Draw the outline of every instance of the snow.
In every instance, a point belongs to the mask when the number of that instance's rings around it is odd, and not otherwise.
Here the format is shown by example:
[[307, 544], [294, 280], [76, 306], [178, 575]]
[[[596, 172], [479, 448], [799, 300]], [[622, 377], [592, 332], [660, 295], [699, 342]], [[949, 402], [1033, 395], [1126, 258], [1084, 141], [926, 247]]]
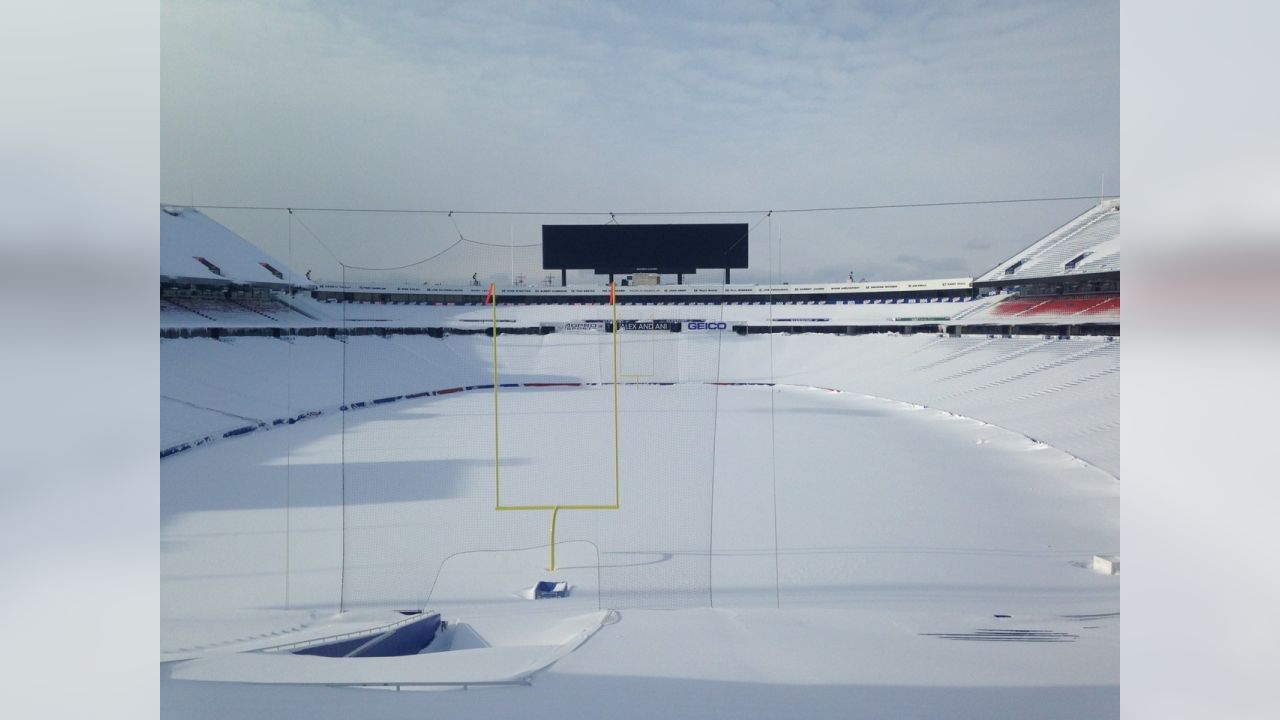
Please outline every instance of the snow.
[[[160, 213], [160, 273], [162, 278], [211, 282], [256, 283], [260, 284], [307, 286], [311, 284], [306, 278], [290, 269], [283, 263], [268, 255], [246, 240], [197, 210], [189, 208], [161, 208]], [[216, 274], [196, 259], [201, 256], [219, 269], [222, 274]], [[264, 261], [282, 273], [283, 278], [278, 278], [260, 264]]]
[[569, 654], [593, 635], [611, 615], [608, 611], [598, 611], [558, 621], [534, 636], [506, 633], [500, 627], [488, 628], [481, 622], [481, 630], [493, 642], [486, 646], [400, 657], [380, 657], [360, 658], [355, 662], [340, 658], [295, 655], [289, 652], [251, 652], [225, 653], [177, 664], [172, 670], [174, 679], [227, 682], [314, 685], [364, 685], [407, 686], [517, 684]]
[[[322, 408], [321, 416], [200, 446], [162, 460], [162, 710], [173, 717], [272, 717], [402, 717], [408, 714], [651, 717], [655, 715], [975, 717], [1117, 717], [1119, 578], [1089, 571], [1094, 555], [1118, 557], [1118, 342], [919, 336], [751, 336], [681, 333], [626, 337], [621, 362], [677, 385], [619, 387], [621, 509], [614, 511], [563, 511], [558, 515], [556, 572], [548, 571], [550, 512], [494, 512], [492, 395], [482, 390], [404, 400], [338, 413], [342, 402], [492, 381], [488, 337], [371, 337], [165, 341], [162, 351], [162, 440]], [[591, 497], [612, 490], [610, 434], [593, 435], [613, 397], [610, 386], [503, 390], [502, 417], [511, 492]], [[469, 631], [468, 648], [377, 660], [273, 657], [253, 649], [387, 623], [393, 611], [422, 607]], [[608, 357], [589, 336], [502, 336], [501, 381], [600, 381], [609, 375]], [[284, 683], [430, 682], [471, 678], [528, 679], [528, 686], [417, 693], [378, 692]], [[570, 582], [569, 597], [532, 601], [521, 593], [539, 579]], [[1016, 630], [1061, 633], [1062, 642], [1022, 642]], [[783, 383], [778, 387], [707, 385], [716, 380]]]
[[[650, 372], [655, 344], [663, 352], [658, 369], [674, 374], [680, 369], [675, 353], [685, 353], [684, 379], [783, 383], [825, 387], [916, 403], [996, 424], [1052, 444], [1115, 475], [1119, 475], [1119, 342], [1087, 337], [1072, 339], [906, 336], [887, 334], [848, 337], [816, 334], [779, 335], [773, 339], [774, 373], [769, 372], [769, 337], [725, 335], [718, 370], [714, 365], [718, 333], [662, 333], [621, 338], [621, 372]], [[249, 422], [291, 417], [308, 410], [334, 411], [345, 402], [491, 382], [490, 341], [483, 337], [452, 336], [443, 340], [420, 336], [390, 336], [385, 338], [353, 337], [346, 343], [322, 337], [165, 340], [161, 342], [162, 448], [242, 426]], [[607, 380], [608, 352], [580, 353], [585, 337], [559, 333], [546, 336], [502, 336], [503, 382], [555, 381], [596, 382]]]
[[[942, 324], [997, 301], [999, 297], [983, 297], [950, 302], [848, 303], [779, 303], [771, 305], [760, 302], [712, 306], [692, 303], [678, 297], [675, 304], [623, 304], [618, 306], [619, 319], [706, 319], [723, 320], [731, 324], [775, 322], [794, 326], [851, 325], [874, 326]], [[171, 310], [161, 313], [161, 327], [256, 326], [278, 324], [293, 327], [439, 327], [474, 329], [492, 322], [492, 309], [481, 305], [483, 295], [477, 295], [473, 305], [392, 304], [368, 302], [321, 302], [299, 293], [281, 300], [315, 318], [311, 320], [299, 314], [282, 315], [280, 324], [251, 313], [220, 316], [217, 322], [191, 314]], [[499, 321], [502, 325], [537, 326], [542, 323], [561, 323], [609, 319], [612, 311], [608, 305], [592, 304], [529, 305], [502, 304], [500, 292]]]
[[[1120, 226], [1120, 208], [1118, 199], [1101, 202], [976, 279], [977, 283], [1004, 281], [1016, 283], [1024, 279], [1047, 278], [1090, 273], [1118, 272], [1120, 268], [1119, 242]], [[1086, 252], [1091, 252], [1071, 270], [1064, 265]], [[1020, 265], [1011, 274], [1006, 270], [1020, 261]]]

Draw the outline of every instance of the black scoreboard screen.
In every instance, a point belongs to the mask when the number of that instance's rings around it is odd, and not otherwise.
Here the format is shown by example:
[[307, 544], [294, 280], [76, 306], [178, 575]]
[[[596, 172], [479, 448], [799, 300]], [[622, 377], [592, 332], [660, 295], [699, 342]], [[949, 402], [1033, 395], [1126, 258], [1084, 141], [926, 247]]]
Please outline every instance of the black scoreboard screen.
[[543, 269], [589, 269], [598, 274], [647, 272], [664, 274], [693, 273], [700, 269], [735, 269], [748, 267], [748, 225], [744, 223], [722, 223], [718, 224], [645, 224], [549, 225], [542, 226]]

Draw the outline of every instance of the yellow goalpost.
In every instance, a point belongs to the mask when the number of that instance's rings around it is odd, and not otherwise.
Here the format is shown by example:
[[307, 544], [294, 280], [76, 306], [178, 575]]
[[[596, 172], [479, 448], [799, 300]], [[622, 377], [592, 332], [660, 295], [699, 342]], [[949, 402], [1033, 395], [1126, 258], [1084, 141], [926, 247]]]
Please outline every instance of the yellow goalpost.
[[610, 282], [610, 303], [612, 310], [612, 368], [614, 455], [614, 481], [615, 496], [612, 504], [559, 503], [504, 505], [501, 499], [501, 459], [499, 441], [500, 415], [499, 410], [498, 330], [497, 313], [498, 298], [495, 285], [491, 284], [486, 301], [492, 303], [492, 342], [493, 388], [495, 502], [495, 511], [551, 511], [550, 536], [550, 570], [555, 571], [555, 535], [558, 512], [562, 510], [620, 510], [620, 479], [619, 436], [617, 312], [615, 286]]

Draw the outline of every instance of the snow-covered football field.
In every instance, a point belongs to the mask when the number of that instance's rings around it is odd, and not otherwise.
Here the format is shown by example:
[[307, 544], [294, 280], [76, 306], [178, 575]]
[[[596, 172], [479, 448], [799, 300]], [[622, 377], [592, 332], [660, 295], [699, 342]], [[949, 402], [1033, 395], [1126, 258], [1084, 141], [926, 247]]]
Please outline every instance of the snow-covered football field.
[[[162, 460], [162, 704], [175, 717], [329, 717], [409, 714], [652, 717], [655, 713], [711, 716], [1105, 717], [1118, 715], [1119, 578], [1090, 571], [1092, 556], [1119, 554], [1119, 484], [1105, 435], [1117, 403], [1114, 343], [973, 338], [667, 337], [623, 349], [636, 383], [617, 387], [617, 474], [614, 470], [613, 386], [502, 389], [500, 479], [495, 478], [493, 394], [485, 389], [388, 402], [210, 442]], [[487, 338], [421, 338], [306, 339], [166, 342], [162, 432], [174, 441], [244, 419], [263, 420], [387, 394], [491, 381]], [[308, 668], [263, 647], [381, 625], [399, 610], [439, 611], [456, 630], [452, 648], [407, 658], [338, 660]], [[503, 381], [606, 381], [607, 364], [575, 347], [573, 337], [504, 336]], [[557, 572], [548, 571], [550, 511], [495, 511], [498, 483], [506, 504], [610, 504], [617, 484], [618, 510], [564, 510], [557, 516]], [[333, 685], [465, 681], [519, 681], [518, 685], [399, 693]], [[337, 348], [346, 354], [345, 395], [335, 399], [319, 365]], [[565, 579], [573, 586], [568, 598], [530, 601], [524, 591], [542, 579]], [[1082, 421], [1067, 409], [1078, 405], [1101, 417]]]

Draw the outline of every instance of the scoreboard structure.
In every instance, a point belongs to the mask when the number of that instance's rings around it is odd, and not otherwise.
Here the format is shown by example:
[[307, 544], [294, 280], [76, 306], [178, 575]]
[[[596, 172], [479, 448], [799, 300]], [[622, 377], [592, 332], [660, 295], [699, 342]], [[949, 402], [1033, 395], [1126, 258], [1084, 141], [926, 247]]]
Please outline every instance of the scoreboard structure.
[[542, 225], [543, 269], [561, 270], [562, 286], [568, 269], [582, 269], [609, 275], [639, 273], [676, 274], [680, 283], [684, 274], [703, 269], [725, 269], [725, 283], [729, 282], [731, 269], [748, 268], [748, 223], [717, 223], [713, 224], [656, 224]]

